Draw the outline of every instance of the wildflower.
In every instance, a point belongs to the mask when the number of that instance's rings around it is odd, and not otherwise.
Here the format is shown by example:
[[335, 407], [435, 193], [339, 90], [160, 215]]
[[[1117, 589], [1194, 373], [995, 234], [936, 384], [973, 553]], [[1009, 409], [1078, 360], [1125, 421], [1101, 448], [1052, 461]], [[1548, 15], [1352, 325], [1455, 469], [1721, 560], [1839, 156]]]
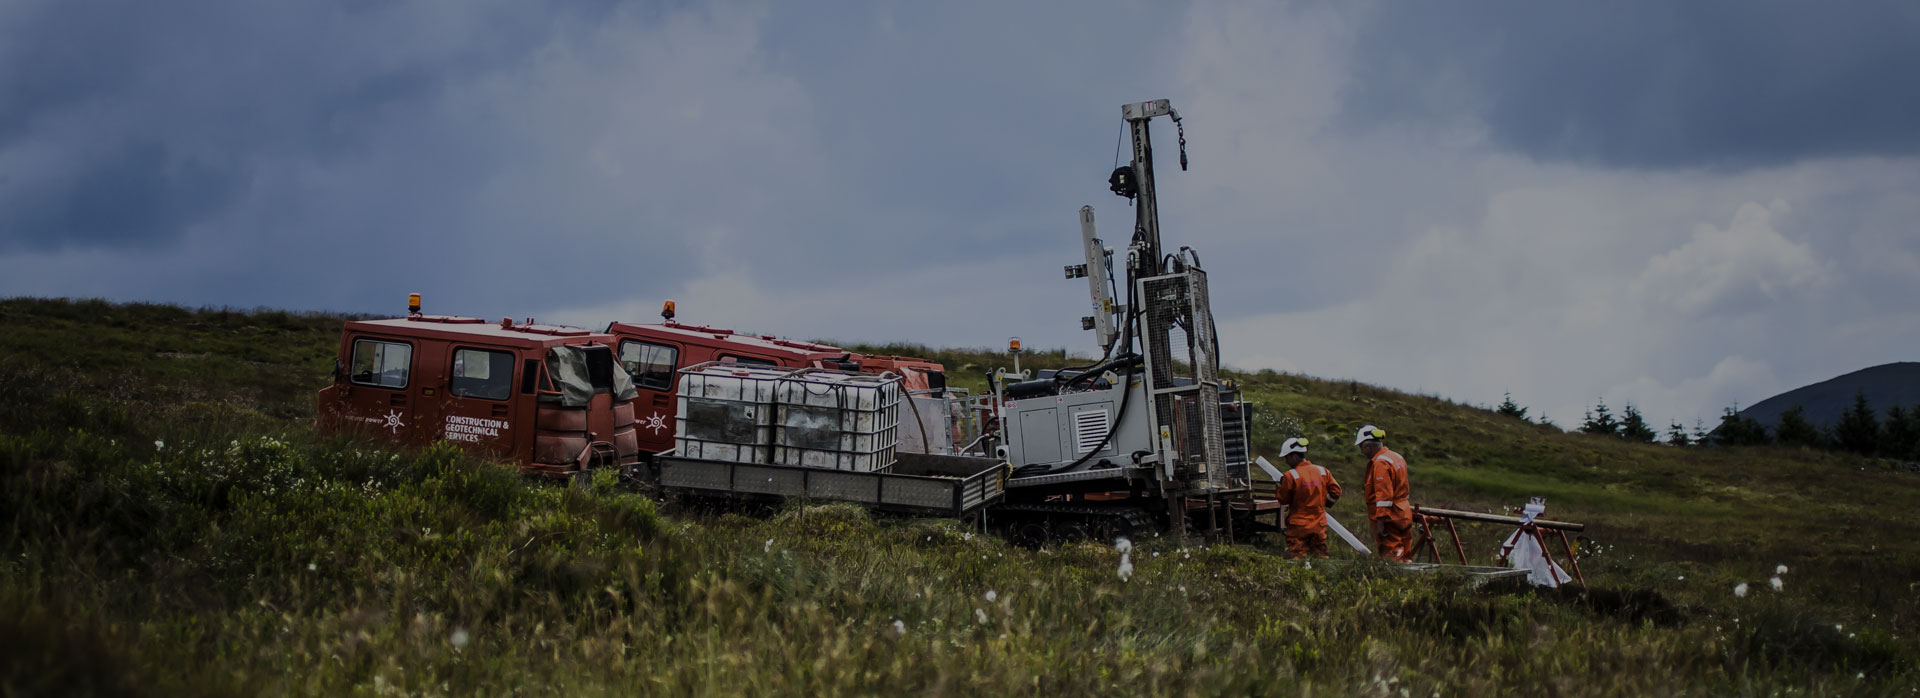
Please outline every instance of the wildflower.
[[988, 622], [987, 616], [982, 609], [976, 607], [975, 611], [977, 623], [984, 625]]
[[1132, 543], [1129, 538], [1121, 537], [1115, 543], [1116, 550], [1123, 555], [1130, 553], [1133, 547]]
[[1836, 632], [1844, 630], [1843, 629], [1843, 625], [1839, 624], [1835, 624], [1835, 628]]
[[154, 443], [155, 449], [163, 451], [165, 448], [165, 444], [163, 440], [155, 440]]
[[1117, 572], [1119, 579], [1123, 582], [1127, 582], [1133, 572], [1133, 566], [1130, 560], [1125, 556], [1123, 556]]
[[454, 648], [459, 649], [463, 648], [469, 644], [471, 638], [468, 632], [463, 629], [455, 629], [450, 636], [450, 642]]
[[1741, 582], [1734, 587], [1733, 592], [1737, 597], [1746, 597], [1748, 590], [1748, 586], [1745, 582]]
[[317, 571], [317, 565], [313, 562], [309, 562], [307, 566], [307, 570], [311, 572], [313, 571]]
[[1122, 554], [1117, 573], [1123, 583], [1129, 580], [1133, 572], [1133, 565], [1129, 556], [1134, 546], [1129, 538], [1122, 537], [1117, 540], [1115, 544], [1116, 549]]
[[892, 631], [897, 638], [905, 636], [907, 629], [903, 621], [895, 619], [892, 624]]
[[1685, 577], [1684, 575], [1680, 575], [1676, 578], [1677, 580], [1678, 581], [1682, 581], [1686, 578]]
[[1769, 583], [1773, 590], [1780, 591], [1783, 589], [1783, 582], [1781, 578], [1777, 576], [1770, 578]]
[[1776, 566], [1776, 575], [1782, 575], [1787, 574], [1789, 570], [1787, 566], [1783, 564]]
[[764, 542], [763, 548], [763, 552], [770, 552], [772, 546], [774, 541], [771, 537]]
[[991, 602], [996, 601], [998, 596], [996, 591], [992, 590], [988, 590], [985, 594], [984, 597], [986, 601]]

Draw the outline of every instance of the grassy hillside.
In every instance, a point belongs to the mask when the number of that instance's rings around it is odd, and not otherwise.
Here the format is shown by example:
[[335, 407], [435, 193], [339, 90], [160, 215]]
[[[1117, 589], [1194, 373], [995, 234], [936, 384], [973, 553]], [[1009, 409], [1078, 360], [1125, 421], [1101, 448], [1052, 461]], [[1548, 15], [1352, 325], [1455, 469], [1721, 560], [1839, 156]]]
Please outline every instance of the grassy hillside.
[[[1264, 452], [1292, 432], [1316, 438], [1315, 459], [1355, 484], [1360, 463], [1343, 436], [1362, 420], [1381, 424], [1410, 462], [1416, 501], [1485, 511], [1546, 495], [1552, 516], [1591, 524], [1582, 557], [1594, 593], [1547, 593], [1502, 583], [1475, 588], [1447, 575], [1411, 577], [1363, 560], [1292, 564], [1260, 546], [1192, 547], [1164, 537], [1140, 541], [1132, 579], [1121, 581], [1113, 548], [1086, 543], [1028, 552], [939, 520], [878, 519], [846, 507], [795, 507], [765, 516], [679, 513], [604, 479], [588, 491], [542, 485], [446, 446], [407, 452], [311, 434], [312, 396], [331, 370], [339, 317], [15, 299], [0, 308], [0, 695], [412, 695], [883, 694], [1674, 695], [1908, 695], [1917, 679], [1920, 548], [1912, 536], [1920, 479], [1889, 464], [1807, 452], [1676, 449], [1556, 432], [1432, 398], [1268, 372], [1237, 377], [1263, 409], [1257, 436]], [[931, 352], [963, 376], [999, 364], [983, 352]], [[1491, 557], [1498, 530], [1467, 530], [1469, 553]], [[1766, 582], [1780, 564], [1790, 568], [1777, 592]], [[1058, 366], [1066, 357], [1038, 355], [1022, 363]], [[1358, 524], [1358, 508], [1345, 502], [1334, 513]]]

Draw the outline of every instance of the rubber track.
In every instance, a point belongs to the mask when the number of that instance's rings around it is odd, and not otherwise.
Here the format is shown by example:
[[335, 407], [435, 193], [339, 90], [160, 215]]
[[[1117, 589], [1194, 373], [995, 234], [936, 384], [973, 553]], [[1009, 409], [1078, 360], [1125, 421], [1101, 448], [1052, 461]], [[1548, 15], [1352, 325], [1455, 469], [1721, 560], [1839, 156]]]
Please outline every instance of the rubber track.
[[1144, 509], [1129, 506], [1123, 507], [1058, 503], [1031, 503], [1027, 504], [1004, 504], [996, 506], [989, 512], [989, 516], [1013, 512], [1076, 516], [1090, 518], [1122, 518], [1136, 531], [1149, 530], [1158, 527], [1152, 515]]

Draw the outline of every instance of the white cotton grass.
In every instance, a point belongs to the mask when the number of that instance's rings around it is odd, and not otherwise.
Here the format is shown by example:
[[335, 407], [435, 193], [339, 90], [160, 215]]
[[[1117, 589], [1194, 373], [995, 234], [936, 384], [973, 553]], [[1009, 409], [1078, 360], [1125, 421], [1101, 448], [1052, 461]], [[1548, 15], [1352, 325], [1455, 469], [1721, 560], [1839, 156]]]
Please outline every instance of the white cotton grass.
[[907, 632], [907, 628], [905, 624], [902, 620], [896, 619], [892, 622], [891, 630], [896, 638], [903, 638]]
[[451, 632], [449, 639], [450, 644], [456, 649], [463, 649], [471, 642], [471, 636], [465, 629], [457, 628]]
[[990, 603], [997, 601], [998, 595], [996, 591], [989, 589], [984, 595], [985, 600]]
[[1745, 582], [1740, 582], [1734, 586], [1733, 592], [1736, 597], [1745, 597], [1748, 592], [1748, 584]]
[[1769, 583], [1772, 589], [1777, 592], [1783, 590], [1783, 581], [1779, 576], [1770, 577]]
[[763, 552], [770, 552], [774, 542], [774, 539], [770, 538], [765, 541], [763, 548]]
[[1775, 571], [1776, 575], [1783, 575], [1788, 574], [1789, 570], [1788, 566], [1782, 564], [1777, 566]]
[[165, 442], [162, 440], [155, 440], [154, 443], [156, 450], [163, 451], [165, 450]]
[[976, 607], [975, 612], [977, 623], [984, 625], [988, 623], [988, 617], [984, 610]]
[[1120, 552], [1121, 558], [1117, 572], [1119, 579], [1124, 583], [1130, 580], [1134, 570], [1130, 555], [1134, 545], [1130, 539], [1122, 537], [1115, 542], [1115, 549]]

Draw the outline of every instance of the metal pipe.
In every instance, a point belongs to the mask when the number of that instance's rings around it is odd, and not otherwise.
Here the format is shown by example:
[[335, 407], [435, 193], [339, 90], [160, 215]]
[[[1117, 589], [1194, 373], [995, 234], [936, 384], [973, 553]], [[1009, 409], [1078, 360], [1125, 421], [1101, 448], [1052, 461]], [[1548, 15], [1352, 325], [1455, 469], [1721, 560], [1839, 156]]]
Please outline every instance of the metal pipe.
[[[1527, 523], [1518, 517], [1484, 513], [1414, 506], [1415, 513], [1432, 516], [1482, 522], [1514, 525], [1518, 526]], [[1577, 532], [1584, 531], [1585, 525], [1580, 523], [1564, 522], [1541, 519], [1534, 519], [1531, 524], [1545, 529]]]

